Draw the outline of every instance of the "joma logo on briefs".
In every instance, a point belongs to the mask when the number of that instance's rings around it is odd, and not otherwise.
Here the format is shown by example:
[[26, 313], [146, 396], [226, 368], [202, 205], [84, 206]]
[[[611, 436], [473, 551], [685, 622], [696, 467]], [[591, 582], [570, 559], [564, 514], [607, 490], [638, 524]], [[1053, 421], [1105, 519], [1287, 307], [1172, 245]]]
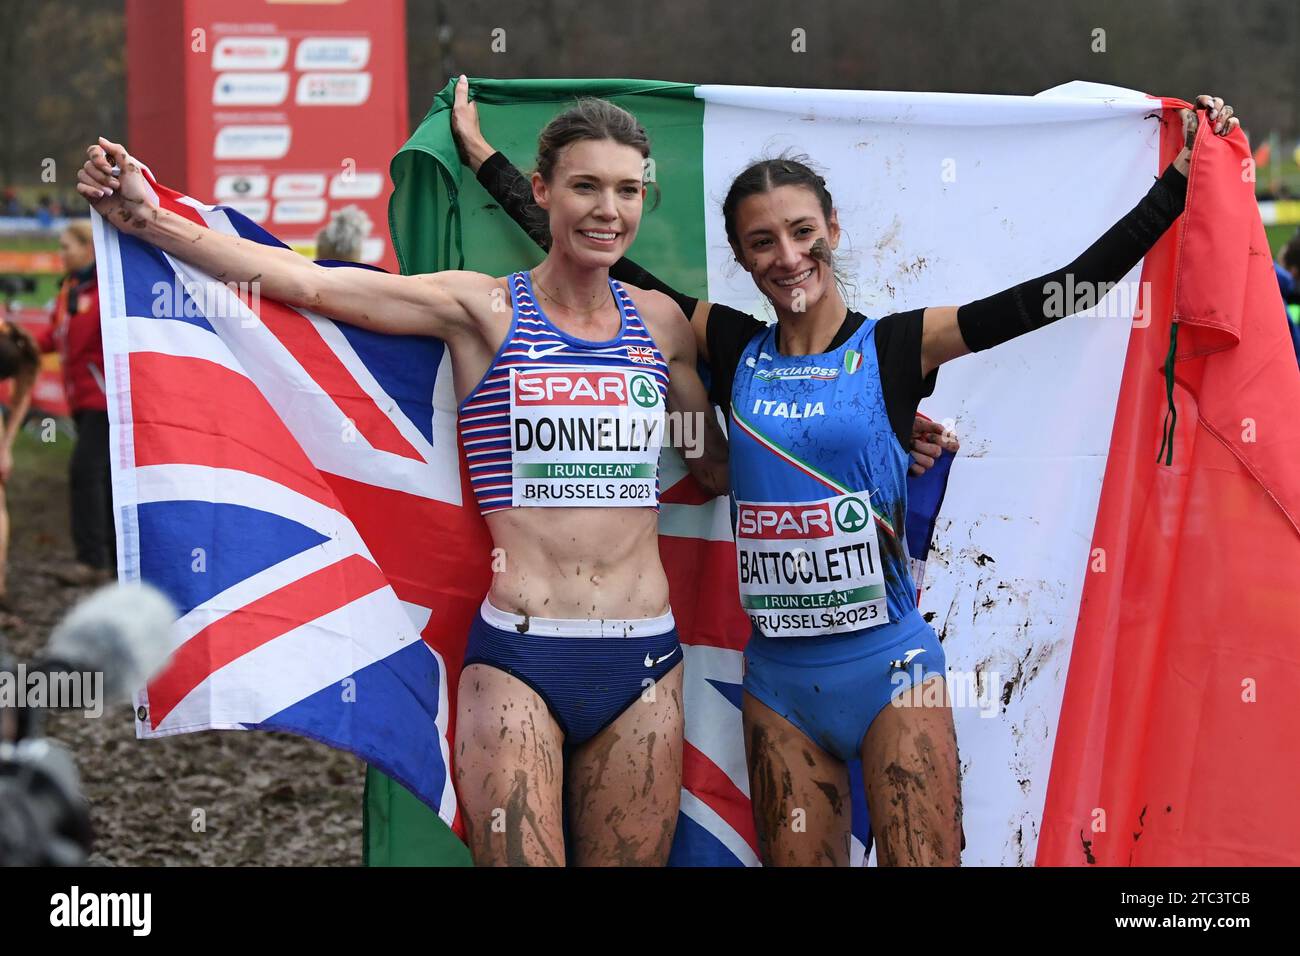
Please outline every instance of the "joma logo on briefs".
[[773, 539], [792, 538], [800, 539], [830, 537], [835, 533], [828, 504], [823, 502], [813, 505], [781, 505], [771, 506], [739, 505], [737, 514], [738, 533], [744, 537]]
[[627, 391], [625, 379], [620, 375], [596, 372], [537, 372], [517, 375], [515, 381], [515, 403], [521, 405], [531, 404], [542, 405], [627, 405]]

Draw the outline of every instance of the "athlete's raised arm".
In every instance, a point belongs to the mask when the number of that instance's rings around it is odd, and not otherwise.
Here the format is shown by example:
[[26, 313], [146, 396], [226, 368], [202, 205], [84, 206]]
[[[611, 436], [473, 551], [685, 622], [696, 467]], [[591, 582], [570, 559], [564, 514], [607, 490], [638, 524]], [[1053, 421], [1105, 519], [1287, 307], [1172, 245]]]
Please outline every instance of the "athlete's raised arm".
[[289, 304], [318, 311], [340, 321], [391, 334], [427, 334], [449, 339], [474, 326], [473, 315], [489, 308], [492, 290], [500, 284], [495, 278], [473, 272], [451, 272], [414, 276], [401, 276], [373, 270], [321, 267], [288, 249], [276, 248], [202, 227], [184, 217], [158, 206], [136, 160], [121, 145], [102, 138], [86, 150], [89, 158], [78, 174], [78, 192], [107, 220], [122, 231], [138, 237], [226, 283], [257, 283], [262, 294]]
[[[543, 249], [550, 247], [546, 212], [536, 203], [532, 185], [504, 154], [494, 148], [482, 135], [476, 105], [469, 97], [469, 80], [462, 74], [457, 82], [452, 113], [452, 129], [462, 159], [476, 175], [479, 182], [509, 216]], [[707, 361], [709, 357], [706, 330], [712, 303], [685, 294], [673, 288], [628, 258], [623, 257], [610, 267], [610, 276], [624, 284], [662, 293], [674, 301], [690, 324], [695, 336], [697, 353]]]
[[[1140, 202], [1068, 266], [965, 305], [926, 308], [923, 317], [921, 374], [923, 378], [940, 365], [968, 353], [990, 348], [1076, 312], [1072, 302], [1063, 306], [1056, 291], [1064, 287], [1101, 289], [1122, 279], [1155, 244], [1184, 209], [1192, 144], [1198, 124], [1195, 111], [1183, 110], [1186, 145]], [[1217, 135], [1227, 136], [1241, 124], [1219, 97], [1201, 95], [1196, 98], [1196, 109], [1205, 109]]]

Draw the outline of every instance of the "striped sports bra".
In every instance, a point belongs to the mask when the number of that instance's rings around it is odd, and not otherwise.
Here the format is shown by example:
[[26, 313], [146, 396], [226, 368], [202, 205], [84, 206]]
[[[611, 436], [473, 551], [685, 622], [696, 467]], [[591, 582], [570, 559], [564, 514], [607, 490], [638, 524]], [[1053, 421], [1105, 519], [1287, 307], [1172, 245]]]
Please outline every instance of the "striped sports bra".
[[592, 342], [569, 335], [552, 324], [535, 302], [528, 272], [517, 272], [508, 277], [513, 314], [507, 335], [484, 376], [459, 406], [458, 428], [473, 490], [482, 514], [514, 507], [659, 507], [658, 459], [664, 433], [668, 367], [626, 291], [615, 279], [608, 280], [621, 315], [620, 334], [608, 341]]

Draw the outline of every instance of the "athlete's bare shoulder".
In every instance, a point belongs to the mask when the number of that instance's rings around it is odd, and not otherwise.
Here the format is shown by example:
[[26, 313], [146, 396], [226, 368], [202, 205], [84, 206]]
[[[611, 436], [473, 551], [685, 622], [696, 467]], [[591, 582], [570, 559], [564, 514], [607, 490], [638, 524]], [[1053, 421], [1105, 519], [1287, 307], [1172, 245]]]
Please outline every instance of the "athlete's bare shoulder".
[[670, 296], [655, 290], [649, 290], [623, 283], [624, 287], [632, 297], [634, 303], [648, 330], [666, 359], [670, 361], [689, 352], [693, 362], [694, 338], [689, 322], [679, 306]]

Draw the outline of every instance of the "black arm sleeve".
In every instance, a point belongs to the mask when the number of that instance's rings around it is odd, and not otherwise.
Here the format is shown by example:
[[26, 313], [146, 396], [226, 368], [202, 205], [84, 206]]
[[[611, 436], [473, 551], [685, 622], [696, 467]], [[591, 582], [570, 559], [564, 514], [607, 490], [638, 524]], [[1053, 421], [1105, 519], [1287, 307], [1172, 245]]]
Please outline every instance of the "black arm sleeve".
[[920, 401], [933, 393], [937, 380], [937, 368], [924, 378], [920, 376], [922, 343], [923, 309], [884, 316], [877, 324], [875, 331], [876, 346], [883, 396], [891, 427], [903, 448], [910, 452], [915, 415]]
[[958, 326], [966, 345], [974, 352], [990, 348], [1077, 311], [1072, 303], [1063, 302], [1061, 290], [1067, 288], [1081, 289], [1091, 287], [1098, 291], [1093, 303], [1101, 298], [1101, 283], [1118, 283], [1151, 248], [1184, 209], [1187, 178], [1171, 164], [1136, 206], [1070, 264], [1060, 269], [960, 307], [957, 314]]
[[766, 329], [766, 325], [754, 317], [724, 305], [713, 303], [710, 309], [706, 333], [709, 358], [710, 387], [709, 392], [711, 401], [725, 410], [729, 409], [733, 381], [742, 352], [753, 336]]
[[[531, 187], [528, 181], [503, 153], [496, 151], [482, 164], [477, 174], [478, 181], [512, 219], [544, 250], [551, 244], [545, 214], [534, 202]], [[610, 268], [610, 276], [617, 280], [640, 288], [662, 292], [674, 300], [690, 321], [699, 300], [677, 291], [637, 264], [624, 256]]]

